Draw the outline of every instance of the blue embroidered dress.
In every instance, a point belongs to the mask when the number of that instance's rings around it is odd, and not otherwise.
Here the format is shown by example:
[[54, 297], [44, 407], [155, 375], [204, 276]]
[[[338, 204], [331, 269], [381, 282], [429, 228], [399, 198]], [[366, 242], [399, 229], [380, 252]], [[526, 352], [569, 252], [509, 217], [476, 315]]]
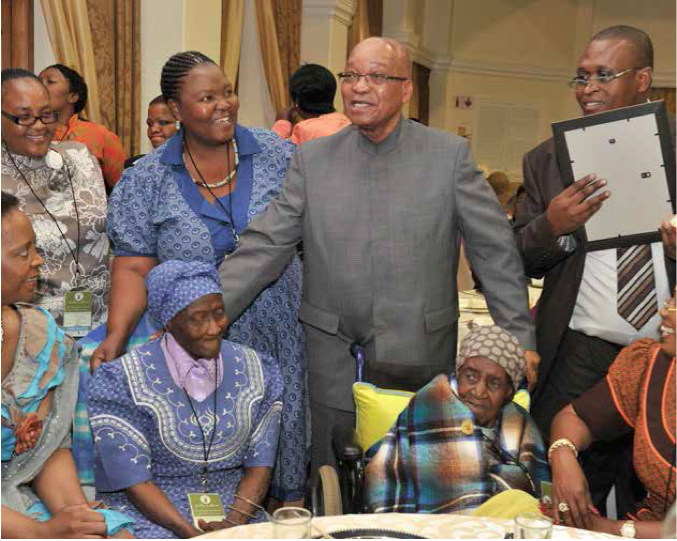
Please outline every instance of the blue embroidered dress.
[[[294, 147], [268, 130], [243, 128], [237, 124], [234, 132], [240, 157], [234, 194], [220, 198], [222, 205], [210, 204], [200, 193], [189, 175], [182, 158], [181, 130], [162, 146], [138, 161], [135, 167], [127, 170], [111, 195], [108, 210], [108, 233], [114, 245], [116, 256], [156, 256], [161, 262], [173, 259], [221, 264], [226, 254], [235, 248], [231, 223], [239, 233], [245, 229], [250, 220], [266, 209], [269, 202], [279, 193]], [[246, 312], [228, 328], [227, 338], [277, 359], [280, 364], [284, 385], [281, 437], [277, 462], [271, 485], [271, 494], [279, 500], [287, 501], [304, 497], [307, 459], [306, 434], [306, 378], [305, 337], [297, 316], [301, 298], [302, 270], [300, 259], [296, 257], [279, 279], [261, 293]], [[145, 316], [138, 328], [149, 328]]]
[[[220, 494], [225, 507], [231, 504], [238, 484], [248, 467], [272, 467], [275, 461], [280, 422], [282, 382], [277, 362], [268, 356], [260, 356], [252, 349], [223, 340], [221, 351], [223, 378], [217, 390], [217, 404], [215, 412], [213, 392], [202, 401], [191, 400], [198, 418], [198, 423], [184, 391], [173, 380], [160, 344], [161, 340], [156, 339], [96, 370], [88, 384], [87, 404], [96, 448], [95, 472], [97, 497], [111, 508], [135, 518], [134, 534], [139, 538], [174, 538], [174, 533], [150, 521], [130, 502], [124, 489], [145, 481], [152, 481], [167, 497], [188, 522], [192, 523], [187, 494], [203, 492], [202, 479], [204, 452], [200, 423], [210, 440], [212, 426], [216, 431], [209, 453], [206, 492]], [[260, 515], [255, 520], [265, 519]]]

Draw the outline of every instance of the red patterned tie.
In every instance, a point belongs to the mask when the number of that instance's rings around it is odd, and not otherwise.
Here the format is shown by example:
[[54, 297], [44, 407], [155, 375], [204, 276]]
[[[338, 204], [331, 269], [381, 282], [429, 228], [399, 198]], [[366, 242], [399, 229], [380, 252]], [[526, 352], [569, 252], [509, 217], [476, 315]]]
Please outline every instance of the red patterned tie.
[[645, 244], [622, 248], [617, 248], [618, 293], [617, 302], [618, 313], [636, 329], [640, 329], [658, 312], [658, 306], [650, 244]]

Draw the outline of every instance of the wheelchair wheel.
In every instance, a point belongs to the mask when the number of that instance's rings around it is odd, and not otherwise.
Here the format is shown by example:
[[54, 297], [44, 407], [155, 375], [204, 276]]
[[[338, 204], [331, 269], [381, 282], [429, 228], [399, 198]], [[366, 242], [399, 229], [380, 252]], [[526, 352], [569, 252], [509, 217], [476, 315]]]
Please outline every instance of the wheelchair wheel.
[[318, 475], [318, 484], [313, 491], [312, 498], [312, 502], [313, 512], [315, 516], [324, 516], [343, 515], [341, 495], [338, 476], [334, 468], [328, 465], [325, 465], [319, 468]]

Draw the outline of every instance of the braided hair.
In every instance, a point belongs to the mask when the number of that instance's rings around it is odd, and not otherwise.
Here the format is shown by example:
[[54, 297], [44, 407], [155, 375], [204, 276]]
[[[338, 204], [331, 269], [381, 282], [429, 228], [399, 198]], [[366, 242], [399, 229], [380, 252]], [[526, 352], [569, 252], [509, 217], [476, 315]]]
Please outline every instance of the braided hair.
[[54, 68], [59, 71], [69, 83], [69, 92], [77, 94], [78, 100], [73, 105], [73, 110], [74, 114], [78, 114], [86, 107], [88, 96], [88, 87], [83, 77], [79, 73], [65, 65], [56, 63], [47, 67], [41, 72]]
[[210, 64], [217, 65], [214, 61], [202, 53], [197, 51], [187, 51], [178, 53], [170, 57], [164, 65], [162, 70], [160, 83], [162, 95], [168, 103], [169, 100], [179, 101], [180, 88], [183, 80], [194, 67], [203, 64]]

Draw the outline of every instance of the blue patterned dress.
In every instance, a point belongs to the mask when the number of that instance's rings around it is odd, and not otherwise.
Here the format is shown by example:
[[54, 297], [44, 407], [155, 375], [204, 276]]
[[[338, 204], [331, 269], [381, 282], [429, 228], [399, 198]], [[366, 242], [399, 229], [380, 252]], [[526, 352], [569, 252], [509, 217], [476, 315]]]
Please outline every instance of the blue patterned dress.
[[[172, 259], [220, 264], [226, 255], [235, 248], [231, 223], [239, 233], [245, 229], [250, 220], [266, 209], [269, 202], [279, 193], [294, 147], [268, 130], [243, 128], [237, 124], [235, 134], [240, 160], [237, 172], [236, 188], [232, 196], [220, 198], [222, 205], [212, 204], [205, 200], [190, 177], [182, 159], [181, 131], [162, 146], [138, 161], [133, 168], [126, 170], [113, 192], [109, 201], [107, 227], [117, 256], [156, 256], [161, 262]], [[307, 368], [305, 353], [305, 335], [297, 316], [301, 298], [302, 270], [300, 259], [296, 257], [279, 279], [261, 293], [248, 309], [229, 328], [226, 338], [278, 359], [280, 364], [284, 385], [282, 421], [278, 456], [271, 486], [271, 495], [283, 502], [302, 498], [305, 491], [307, 456], [306, 434]], [[148, 328], [148, 323], [145, 317], [138, 328]]]
[[[95, 470], [97, 497], [114, 510], [121, 511], [135, 520], [134, 533], [137, 538], [174, 538], [174, 533], [150, 521], [130, 502], [124, 489], [150, 480], [164, 493], [187, 522], [192, 523], [187, 494], [203, 492], [202, 479], [204, 451], [200, 428], [184, 391], [174, 383], [158, 338], [96, 370], [87, 386], [87, 403], [96, 449]], [[235, 343], [223, 341], [221, 351], [223, 379], [217, 390], [217, 405], [215, 414], [213, 392], [202, 401], [191, 401], [209, 439], [214, 425], [216, 432], [209, 454], [206, 492], [220, 494], [225, 508], [231, 504], [238, 485], [248, 467], [272, 467], [275, 460], [280, 423], [282, 384], [278, 363], [271, 358]], [[260, 512], [255, 521], [265, 520]]]

